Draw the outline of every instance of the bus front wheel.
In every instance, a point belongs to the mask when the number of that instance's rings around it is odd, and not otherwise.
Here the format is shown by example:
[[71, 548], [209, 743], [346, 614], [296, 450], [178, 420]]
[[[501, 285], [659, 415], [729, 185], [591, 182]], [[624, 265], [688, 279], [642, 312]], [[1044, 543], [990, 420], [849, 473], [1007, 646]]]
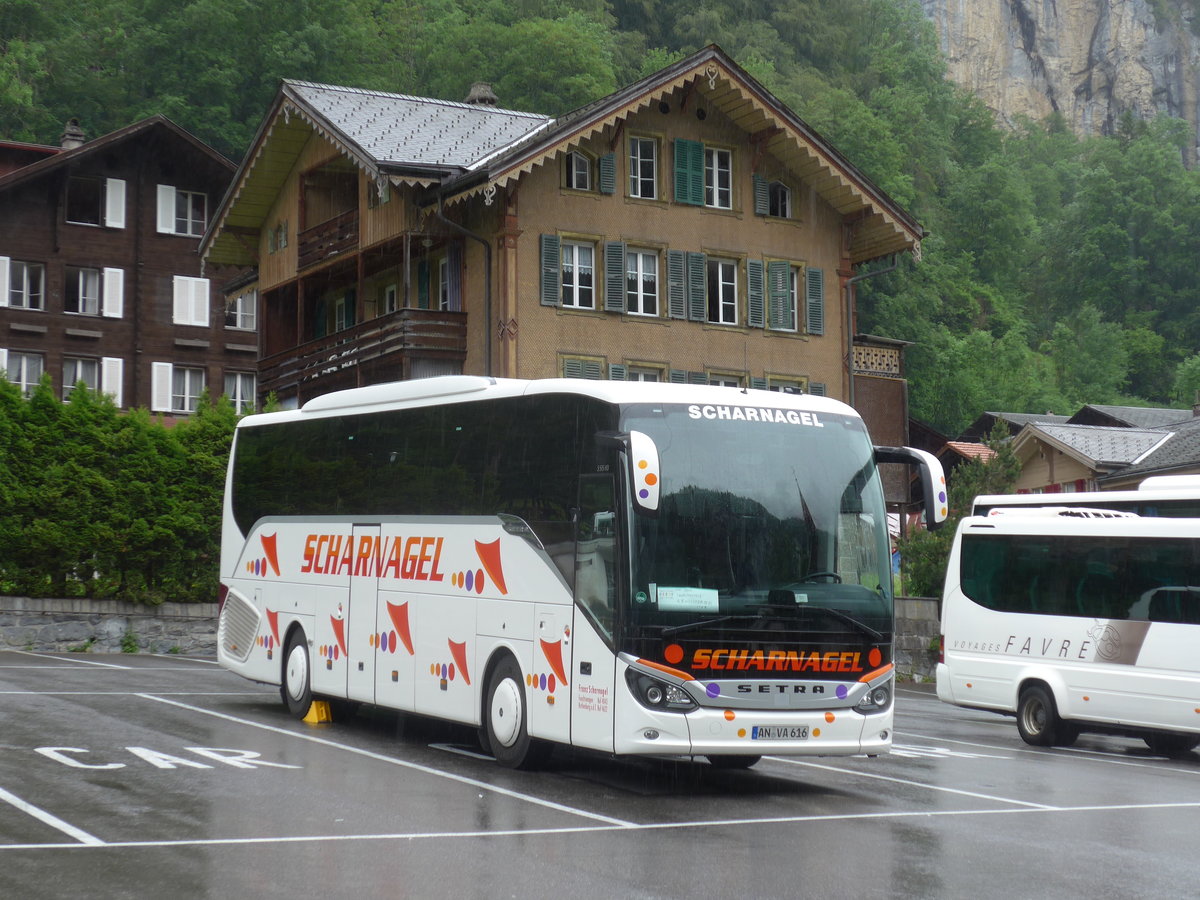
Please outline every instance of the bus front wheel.
[[283, 659], [283, 667], [280, 691], [282, 699], [290, 714], [298, 718], [303, 718], [308, 712], [312, 702], [310, 675], [310, 659], [306, 640], [303, 631], [297, 628], [289, 635]]
[[1172, 734], [1154, 733], [1144, 737], [1145, 742], [1152, 753], [1170, 758], [1181, 757], [1200, 745], [1200, 738], [1185, 734]]
[[492, 754], [500, 764], [510, 768], [533, 768], [548, 756], [548, 746], [530, 738], [527, 728], [527, 718], [524, 686], [519, 666], [511, 656], [504, 656], [493, 669], [488, 680], [483, 731]]
[[1032, 685], [1021, 691], [1017, 712], [1017, 724], [1020, 735], [1026, 743], [1035, 746], [1063, 746], [1072, 744], [1078, 735], [1078, 729], [1063, 721], [1058, 715], [1053, 696], [1048, 689], [1041, 685]]

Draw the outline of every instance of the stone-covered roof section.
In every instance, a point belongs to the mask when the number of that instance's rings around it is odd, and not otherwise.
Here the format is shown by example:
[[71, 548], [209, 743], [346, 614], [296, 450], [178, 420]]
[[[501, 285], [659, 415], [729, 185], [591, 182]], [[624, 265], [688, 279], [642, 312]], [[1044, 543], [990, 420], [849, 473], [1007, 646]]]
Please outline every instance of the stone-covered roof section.
[[1200, 417], [1173, 425], [1169, 428], [1157, 429], [1158, 433], [1169, 435], [1168, 439], [1152, 451], [1129, 466], [1121, 469], [1113, 474], [1123, 478], [1134, 475], [1166, 474], [1174, 470], [1194, 470], [1200, 466]]
[[1033, 437], [1042, 437], [1092, 463], [1094, 467], [1122, 467], [1132, 465], [1167, 441], [1171, 433], [1161, 430], [1058, 424], [1032, 424], [1021, 433], [1021, 444]]
[[970, 424], [959, 436], [959, 440], [969, 442], [977, 442], [987, 438], [996, 421], [1003, 421], [1009, 424], [1010, 433], [1015, 436], [1025, 426], [1032, 423], [1048, 424], [1053, 423], [1067, 423], [1070, 417], [1051, 413], [1024, 413], [985, 411]]
[[319, 130], [328, 130], [337, 141], [356, 147], [382, 168], [412, 166], [464, 170], [502, 149], [512, 145], [553, 120], [547, 116], [480, 105], [285, 79], [283, 93], [297, 101], [304, 113], [311, 113]]
[[1109, 425], [1139, 428], [1155, 428], [1176, 424], [1193, 418], [1192, 410], [1164, 408], [1150, 408], [1092, 404], [1088, 404], [1070, 417], [1070, 424], [1097, 425]]

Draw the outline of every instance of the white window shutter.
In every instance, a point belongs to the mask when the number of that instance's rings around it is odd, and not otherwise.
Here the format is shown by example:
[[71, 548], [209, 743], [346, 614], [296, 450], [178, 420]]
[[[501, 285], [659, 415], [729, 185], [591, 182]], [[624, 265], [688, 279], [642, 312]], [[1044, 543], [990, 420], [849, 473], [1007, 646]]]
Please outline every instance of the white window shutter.
[[123, 406], [123, 358], [104, 357], [101, 361], [101, 392], [111, 396], [115, 405], [119, 408]]
[[210, 297], [209, 280], [205, 278], [197, 278], [192, 280], [192, 324], [205, 327], [209, 326], [210, 306]]
[[115, 318], [123, 318], [124, 280], [124, 273], [122, 269], [116, 268], [104, 268], [103, 273], [103, 306], [102, 313], [104, 317]]
[[191, 292], [190, 279], [185, 276], [173, 276], [173, 323], [177, 325], [190, 324], [191, 300]]
[[152, 385], [151, 408], [153, 412], [172, 412], [172, 389], [173, 367], [170, 363], [154, 362], [152, 366]]
[[0, 256], [0, 307], [8, 307], [10, 302], [10, 257]]
[[123, 179], [107, 178], [106, 182], [105, 201], [106, 206], [105, 213], [105, 226], [113, 228], [125, 228], [126, 202], [125, 190], [126, 184]]
[[159, 184], [157, 188], [157, 233], [175, 234], [176, 190], [173, 186]]
[[8, 353], [7, 349], [0, 348], [0, 375], [7, 377], [7, 357]]

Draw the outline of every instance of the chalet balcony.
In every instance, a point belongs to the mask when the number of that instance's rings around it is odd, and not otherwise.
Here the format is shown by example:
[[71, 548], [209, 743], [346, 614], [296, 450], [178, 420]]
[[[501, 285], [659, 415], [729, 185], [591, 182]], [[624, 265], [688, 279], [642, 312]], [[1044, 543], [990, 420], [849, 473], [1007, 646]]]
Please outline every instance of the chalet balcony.
[[328, 391], [410, 378], [421, 373], [414, 369], [414, 363], [460, 372], [466, 356], [467, 313], [418, 309], [402, 309], [263, 358], [260, 363], [260, 395], [275, 392], [280, 398], [300, 396], [301, 401]]
[[357, 209], [352, 209], [304, 231], [298, 235], [298, 266], [301, 270], [315, 265], [329, 258], [345, 252], [357, 249], [359, 242], [359, 214]]

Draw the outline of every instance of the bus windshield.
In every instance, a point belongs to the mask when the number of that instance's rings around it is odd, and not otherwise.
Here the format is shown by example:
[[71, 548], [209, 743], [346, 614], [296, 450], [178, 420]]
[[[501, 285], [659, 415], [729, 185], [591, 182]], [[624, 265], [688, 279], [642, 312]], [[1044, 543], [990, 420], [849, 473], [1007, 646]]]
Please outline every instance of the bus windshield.
[[661, 460], [661, 500], [657, 517], [635, 515], [632, 527], [632, 585], [629, 620], [635, 629], [658, 626], [666, 633], [715, 624], [720, 617], [817, 620], [834, 618], [876, 641], [892, 629], [890, 560], [882, 488], [864, 423], [856, 417], [774, 410], [775, 422], [760, 411], [747, 410], [760, 421], [749, 421], [739, 406], [729, 418], [706, 417], [698, 407], [644, 405], [625, 408], [621, 428], [643, 432], [655, 440]]

